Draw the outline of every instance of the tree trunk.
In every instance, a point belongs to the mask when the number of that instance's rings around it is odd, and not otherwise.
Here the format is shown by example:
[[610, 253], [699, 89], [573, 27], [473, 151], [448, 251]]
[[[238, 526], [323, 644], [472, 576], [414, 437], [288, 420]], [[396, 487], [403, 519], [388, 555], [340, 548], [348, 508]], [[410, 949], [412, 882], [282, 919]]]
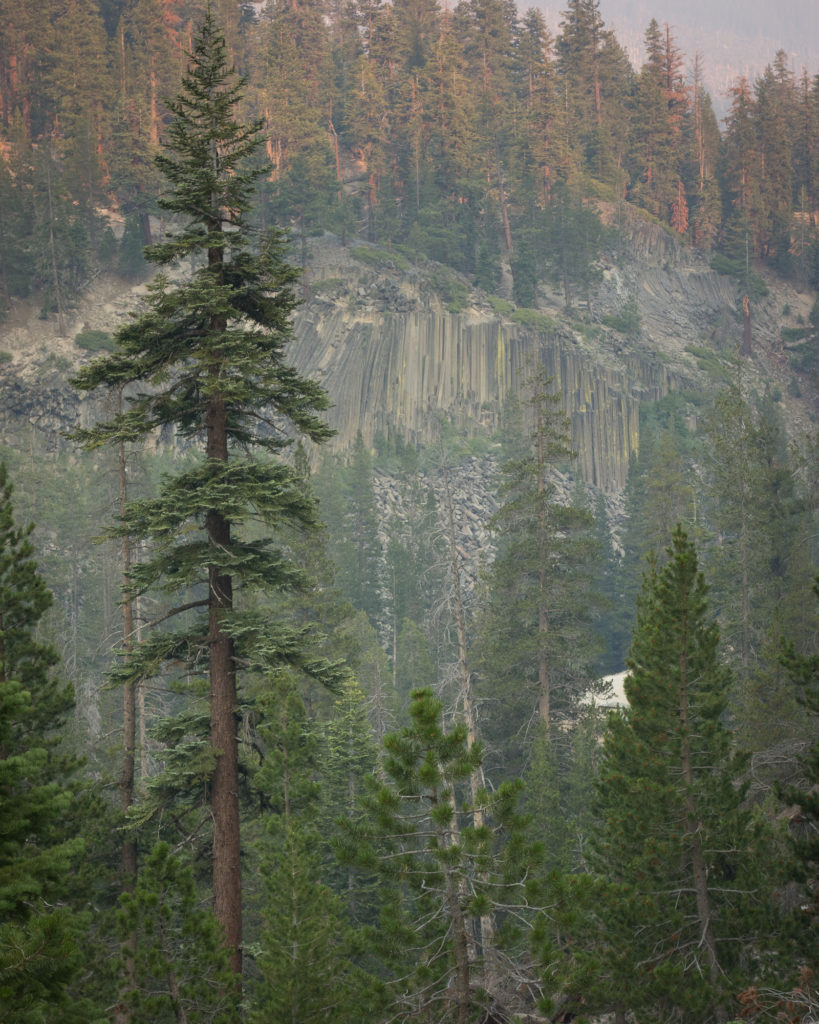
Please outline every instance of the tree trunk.
[[504, 238], [507, 252], [511, 252], [513, 247], [511, 229], [505, 195], [505, 190], [500, 161], [499, 149], [496, 145], [496, 164], [497, 182], [499, 194], [499, 201], [504, 231]]
[[[232, 577], [212, 565], [209, 569], [209, 634], [211, 740], [217, 759], [211, 785], [211, 808], [213, 823], [213, 884], [215, 916], [222, 926], [232, 968], [241, 978], [242, 964], [242, 903], [239, 812], [238, 799], [238, 751], [236, 709], [236, 677], [232, 641], [224, 631], [223, 620], [233, 607]], [[209, 404], [207, 415], [207, 458], [227, 462], [226, 404], [219, 398], [212, 398]], [[206, 516], [206, 531], [210, 547], [223, 550], [230, 546], [230, 523], [220, 512], [211, 509]]]
[[538, 476], [537, 491], [539, 500], [538, 523], [538, 657], [538, 716], [548, 735], [551, 719], [551, 693], [547, 644], [549, 628], [549, 617], [546, 593], [548, 581], [546, 564], [547, 542], [547, 515], [544, 496], [545, 482], [546, 454], [544, 448], [545, 436], [545, 425], [540, 394], [536, 406], [536, 440]]
[[57, 263], [56, 250], [56, 243], [54, 233], [54, 215], [51, 172], [51, 152], [50, 147], [46, 157], [47, 183], [47, 192], [49, 212], [49, 244], [53, 282], [58, 318], [58, 330], [60, 337], [65, 337], [65, 326], [62, 294]]
[[[443, 868], [445, 875], [445, 889], [447, 908], [450, 917], [455, 961], [455, 995], [457, 1011], [456, 1024], [470, 1024], [470, 982], [469, 941], [465, 916], [460, 902], [458, 879], [455, 875], [451, 866], [443, 861]], [[445, 850], [450, 846], [449, 837], [443, 829], [438, 829], [438, 842], [440, 850]]]
[[693, 767], [689, 726], [689, 688], [687, 656], [688, 638], [688, 616], [683, 612], [680, 628], [681, 640], [679, 713], [681, 740], [681, 765], [683, 781], [686, 788], [685, 805], [685, 824], [700, 935], [700, 942], [704, 949], [709, 978], [712, 984], [716, 985], [721, 974], [713, 929], [711, 903], [707, 879], [707, 872], [700, 834], [699, 818], [693, 795]]
[[[466, 618], [461, 581], [461, 558], [457, 546], [448, 467], [444, 465], [444, 489], [447, 538], [450, 550], [450, 565], [453, 583], [458, 651], [458, 665], [461, 701], [467, 729], [467, 738], [470, 747], [478, 740], [476, 707], [471, 685], [471, 676], [468, 661]], [[479, 938], [484, 964], [485, 980], [489, 974], [493, 957], [494, 931], [494, 917], [491, 913], [480, 917], [479, 922], [480, 933]], [[480, 764], [470, 775], [470, 789], [473, 807], [473, 826], [480, 829], [486, 820], [478, 799], [479, 791], [485, 787], [483, 768]]]
[[[121, 811], [124, 818], [134, 802], [136, 736], [136, 687], [133, 679], [128, 677], [123, 690], [123, 748], [120, 778], [118, 785]], [[133, 833], [124, 831], [120, 862], [121, 876], [121, 888], [123, 892], [133, 892], [137, 873], [137, 845]], [[133, 930], [123, 944], [125, 960], [121, 975], [121, 982], [126, 991], [132, 991], [136, 986], [135, 956], [137, 937]], [[126, 588], [123, 604], [123, 647], [127, 658], [132, 648], [134, 628], [133, 598]], [[120, 440], [118, 455], [120, 517], [124, 516], [127, 500], [127, 489], [125, 443]], [[121, 552], [123, 587], [127, 588], [131, 562], [130, 537], [124, 534], [121, 540]], [[127, 1024], [132, 1018], [132, 1012], [122, 1001], [116, 1015], [117, 1024]], [[118, 393], [118, 412], [122, 413], [122, 387]]]
[[742, 306], [743, 310], [743, 338], [741, 354], [746, 357], [752, 356], [752, 338], [751, 321], [750, 300], [747, 294], [743, 296]]

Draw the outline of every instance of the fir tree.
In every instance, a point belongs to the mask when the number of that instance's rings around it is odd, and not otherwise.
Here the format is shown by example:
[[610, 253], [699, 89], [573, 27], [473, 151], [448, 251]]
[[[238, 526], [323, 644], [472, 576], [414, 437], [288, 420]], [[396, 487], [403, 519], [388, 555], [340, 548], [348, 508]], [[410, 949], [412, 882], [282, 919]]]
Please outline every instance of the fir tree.
[[[259, 124], [241, 124], [235, 114], [243, 89], [227, 62], [225, 40], [208, 11], [197, 35], [179, 97], [168, 105], [173, 116], [165, 148], [156, 161], [170, 184], [161, 206], [177, 217], [177, 232], [146, 251], [150, 261], [166, 267], [191, 259], [194, 272], [172, 280], [160, 274], [150, 287], [146, 311], [118, 330], [116, 351], [84, 368], [74, 381], [81, 390], [127, 386], [127, 409], [109, 421], [74, 434], [87, 447], [140, 439], [166, 426], [193, 444], [200, 456], [161, 482], [158, 497], [128, 503], [121, 527], [134, 540], [150, 540], [149, 555], [130, 570], [134, 594], [156, 587], [181, 599], [172, 611], [200, 611], [203, 616], [173, 632], [153, 631], [127, 658], [119, 673], [136, 677], [160, 674], [167, 660], [185, 661], [192, 684], [203, 670], [209, 681], [209, 752], [198, 764], [206, 773], [212, 822], [214, 907], [237, 973], [241, 970], [241, 893], [236, 666], [265, 669], [282, 661], [305, 662], [305, 628], [289, 628], [269, 615], [238, 607], [239, 591], [297, 586], [303, 577], [269, 536], [259, 540], [256, 524], [304, 526], [314, 522], [314, 510], [290, 468], [270, 458], [288, 444], [293, 430], [319, 442], [330, 434], [318, 415], [328, 404], [322, 388], [297, 373], [283, 361], [295, 301], [291, 287], [296, 273], [283, 261], [280, 237], [264, 237], [255, 251], [246, 218], [257, 170], [246, 168], [259, 143]], [[197, 712], [181, 728], [181, 737], [203, 717]]]
[[[786, 969], [793, 983], [793, 993], [783, 993], [784, 1004], [792, 996], [795, 1003], [816, 1011], [819, 1006], [819, 986], [814, 968], [815, 952], [819, 943], [819, 889], [814, 882], [819, 864], [819, 741], [816, 737], [819, 730], [819, 655], [815, 646], [810, 654], [797, 653], [796, 645], [788, 639], [783, 645], [781, 661], [798, 693], [813, 727], [813, 739], [801, 760], [802, 783], [782, 787], [779, 792], [780, 798], [800, 808], [790, 835], [792, 856], [788, 865], [790, 877], [802, 888], [803, 896], [796, 911], [793, 931], [796, 949], [790, 970]], [[814, 595], [819, 599], [819, 577], [814, 582]]]
[[231, 985], [232, 973], [222, 939], [222, 931], [211, 910], [202, 908], [191, 865], [163, 841], [154, 847], [142, 868], [133, 892], [122, 894], [118, 913], [118, 923], [123, 941], [136, 935], [132, 965], [128, 968], [134, 979], [134, 987], [122, 993], [121, 1000], [130, 1019], [149, 1024], [195, 1021], [205, 1024], [224, 1024], [234, 1019], [232, 1004], [235, 999]]
[[[377, 771], [379, 745], [374, 739], [365, 694], [356, 679], [348, 679], [334, 705], [331, 720], [327, 723], [324, 740], [321, 804], [318, 814], [319, 827], [325, 843], [331, 846], [340, 834], [339, 821], [360, 822], [365, 815], [359, 802], [365, 788], [365, 779]], [[376, 880], [372, 872], [361, 871], [353, 864], [340, 864], [338, 858], [332, 853], [324, 873], [324, 878], [344, 899], [349, 916], [355, 924], [366, 923], [372, 924], [377, 915]]]
[[38, 623], [51, 604], [51, 596], [37, 570], [30, 538], [33, 527], [21, 528], [14, 523], [11, 486], [4, 465], [0, 463], [0, 1006], [4, 1015], [20, 1024], [33, 1024], [52, 1019], [71, 1022], [89, 1021], [90, 1007], [71, 991], [82, 963], [80, 926], [66, 901], [83, 843], [69, 823], [74, 795], [66, 780], [75, 761], [60, 754], [57, 732], [74, 703], [70, 692], [53, 673], [58, 659], [53, 647], [34, 638]]
[[722, 724], [731, 679], [718, 654], [718, 627], [709, 619], [705, 584], [692, 545], [680, 527], [674, 533], [666, 565], [646, 575], [629, 662], [630, 674], [625, 687], [629, 708], [608, 718], [595, 806], [602, 825], [589, 853], [590, 876], [564, 879], [554, 922], [569, 951], [547, 983], [570, 994], [573, 1009], [614, 1012], [621, 1023], [629, 1010], [645, 1021], [677, 1020], [699, 1024], [727, 1019], [732, 998], [762, 966], [757, 955], [765, 909], [764, 873], [771, 868], [734, 780], [737, 766], [731, 754], [731, 736]]
[[262, 978], [256, 985], [250, 1024], [285, 1021], [304, 1023], [326, 1019], [353, 1024], [361, 1019], [362, 1004], [357, 1000], [354, 937], [345, 917], [343, 902], [322, 879], [322, 839], [317, 822], [322, 789], [316, 780], [319, 773], [319, 736], [308, 720], [294, 679], [282, 672], [265, 701], [270, 715], [260, 734], [267, 753], [255, 781], [269, 808], [263, 824], [264, 835], [259, 843], [260, 857], [262, 931], [255, 962]]
[[[718, 395], [706, 426], [710, 446], [706, 452], [707, 486], [704, 494], [718, 541], [710, 554], [714, 589], [721, 607], [721, 630], [733, 654], [742, 684], [747, 683], [760, 659], [765, 636], [773, 620], [786, 617], [793, 597], [793, 550], [797, 537], [801, 511], [796, 495], [782, 424], [770, 403], [758, 410], [750, 403], [737, 383]], [[802, 600], [806, 591], [799, 589]]]
[[372, 456], [359, 432], [355, 442], [349, 466], [332, 468], [330, 473], [321, 474], [315, 484], [329, 536], [328, 553], [338, 569], [337, 583], [344, 595], [356, 608], [365, 612], [373, 625], [377, 624], [381, 615], [380, 583], [381, 579], [381, 550], [378, 535], [378, 521], [373, 483]]
[[589, 307], [592, 286], [603, 278], [597, 263], [603, 237], [603, 226], [596, 212], [584, 204], [580, 193], [562, 185], [554, 191], [552, 202], [546, 214], [545, 229], [548, 246], [544, 256], [548, 275], [555, 284], [562, 288], [566, 307], [572, 307], [576, 289]]
[[536, 716], [548, 732], [556, 720], [565, 717], [593, 674], [591, 667], [592, 649], [588, 628], [595, 600], [591, 593], [592, 565], [594, 557], [593, 518], [587, 508], [559, 502], [555, 469], [572, 458], [567, 418], [556, 408], [561, 398], [547, 390], [553, 381], [538, 370], [528, 382], [532, 427], [521, 457], [508, 459], [503, 468], [502, 506], [491, 521], [499, 539], [499, 551], [488, 575], [488, 600], [479, 630], [485, 689], [496, 700], [502, 696], [504, 707], [493, 717], [492, 732], [485, 737], [506, 742], [504, 769], [508, 771], [516, 752], [508, 745], [512, 735], [526, 733], [530, 720]]

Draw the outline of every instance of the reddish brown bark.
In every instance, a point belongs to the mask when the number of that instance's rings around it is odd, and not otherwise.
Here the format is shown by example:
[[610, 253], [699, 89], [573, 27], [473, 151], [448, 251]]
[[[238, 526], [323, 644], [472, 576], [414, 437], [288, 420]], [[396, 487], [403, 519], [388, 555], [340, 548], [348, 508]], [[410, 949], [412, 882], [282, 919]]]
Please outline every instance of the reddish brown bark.
[[[212, 863], [214, 914], [222, 927], [231, 967], [241, 988], [242, 960], [242, 900], [241, 851], [238, 784], [237, 691], [233, 642], [224, 629], [225, 617], [233, 608], [232, 577], [212, 564], [208, 569], [209, 597], [208, 644], [209, 658], [211, 744], [216, 754], [216, 763], [211, 782], [211, 811], [213, 828]], [[228, 462], [227, 408], [224, 398], [216, 392], [209, 400], [206, 413], [206, 457], [210, 460]], [[211, 509], [206, 515], [205, 528], [209, 545], [215, 551], [228, 550], [231, 543], [231, 523], [217, 509]], [[208, 251], [209, 263], [221, 279], [223, 256], [221, 248]], [[221, 318], [214, 318], [210, 326], [214, 332], [225, 332], [228, 324]], [[211, 373], [212, 378], [218, 377], [220, 366], [216, 357]], [[217, 231], [222, 225], [216, 221], [211, 227]]]
[[[215, 916], [222, 926], [232, 968], [240, 977], [242, 968], [242, 908], [240, 834], [238, 794], [238, 750], [236, 712], [236, 679], [233, 644], [224, 629], [224, 617], [233, 607], [232, 578], [212, 565], [209, 569], [209, 633], [211, 744], [218, 756], [211, 784], [211, 809], [213, 825], [213, 891]], [[207, 458], [223, 461], [228, 459], [225, 402], [215, 397], [209, 404], [207, 419]], [[213, 549], [224, 550], [230, 546], [230, 523], [220, 512], [211, 509], [206, 518], [206, 530], [209, 543]]]

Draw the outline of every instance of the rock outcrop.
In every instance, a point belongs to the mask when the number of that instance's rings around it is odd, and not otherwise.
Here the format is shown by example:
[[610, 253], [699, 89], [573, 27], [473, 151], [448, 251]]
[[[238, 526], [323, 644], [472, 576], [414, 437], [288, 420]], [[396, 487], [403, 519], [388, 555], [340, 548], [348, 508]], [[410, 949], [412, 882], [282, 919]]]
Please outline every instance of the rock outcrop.
[[[422, 445], [434, 441], [443, 417], [469, 432], [495, 429], [508, 396], [519, 391], [534, 365], [542, 365], [553, 379], [571, 423], [573, 440], [586, 483], [611, 491], [624, 487], [630, 457], [639, 447], [639, 402], [660, 398], [684, 382], [684, 376], [651, 352], [624, 351], [622, 341], [615, 334], [596, 327], [591, 342], [579, 329], [548, 325], [550, 317], [542, 316], [540, 324], [524, 324], [495, 312], [484, 296], [473, 294], [459, 312], [449, 310], [436, 289], [435, 267], [397, 266], [385, 253], [377, 270], [355, 263], [344, 249], [325, 238], [310, 269], [317, 292], [296, 318], [295, 362], [301, 370], [317, 374], [336, 403], [329, 418], [337, 433], [335, 447], [347, 451], [360, 431], [366, 444], [389, 429], [398, 429], [408, 441]], [[345, 289], [333, 283], [357, 277], [355, 287]]]
[[[291, 357], [299, 369], [321, 379], [335, 404], [328, 417], [337, 434], [331, 445], [348, 451], [359, 431], [370, 446], [380, 433], [397, 432], [412, 444], [425, 445], [437, 439], [443, 419], [472, 434], [495, 430], [508, 395], [518, 391], [536, 363], [552, 375], [570, 422], [581, 473], [588, 484], [612, 493], [624, 487], [630, 458], [639, 448], [639, 404], [665, 396], [671, 390], [713, 383], [700, 353], [707, 350], [717, 362], [738, 352], [740, 328], [734, 282], [713, 272], [703, 257], [633, 211], [614, 207], [602, 211], [610, 222], [619, 224], [625, 255], [606, 266], [591, 308], [580, 317], [564, 310], [558, 295], [541, 286], [538, 311], [515, 312], [513, 304], [486, 297], [449, 269], [366, 246], [347, 248], [330, 235], [312, 242], [308, 272], [311, 296], [297, 311]], [[59, 432], [100, 415], [93, 399], [79, 399], [64, 381], [71, 368], [86, 356], [72, 342], [77, 331], [89, 329], [113, 331], [145, 294], [145, 285], [129, 289], [113, 278], [99, 277], [84, 296], [65, 338], [57, 338], [55, 326], [19, 309], [0, 327], [0, 414], [7, 441], [22, 428], [34, 427], [58, 444]], [[754, 359], [747, 372], [758, 375], [761, 388], [778, 374], [782, 382], [789, 371], [780, 336], [783, 307], [803, 321], [813, 299], [783, 288], [754, 306]], [[629, 302], [639, 310], [639, 326], [626, 335], [605, 324]]]

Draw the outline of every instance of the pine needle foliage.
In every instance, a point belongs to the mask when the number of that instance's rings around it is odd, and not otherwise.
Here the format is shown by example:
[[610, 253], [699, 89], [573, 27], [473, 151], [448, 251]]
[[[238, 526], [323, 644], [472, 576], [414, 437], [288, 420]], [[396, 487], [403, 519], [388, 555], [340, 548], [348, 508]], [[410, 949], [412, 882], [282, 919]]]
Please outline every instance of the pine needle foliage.
[[766, 931], [772, 927], [770, 835], [743, 804], [744, 788], [736, 785], [740, 764], [723, 721], [732, 678], [718, 655], [719, 632], [708, 611], [707, 590], [693, 545], [678, 526], [661, 570], [653, 563], [645, 577], [629, 661], [628, 709], [610, 715], [606, 728], [596, 802], [600, 825], [588, 851], [589, 874], [562, 877], [555, 886], [554, 931], [565, 951], [550, 946], [546, 986], [569, 997], [569, 1006], [596, 1012], [614, 1012], [621, 1021], [631, 1011], [641, 1022], [677, 1021], [698, 1024], [727, 1020], [733, 999], [752, 976], [765, 970]]
[[[469, 743], [463, 721], [445, 728], [441, 703], [428, 688], [411, 693], [410, 725], [385, 737], [381, 777], [368, 776], [360, 804], [365, 815], [341, 823], [345, 831], [338, 846], [340, 858], [380, 877], [382, 908], [379, 925], [373, 932], [373, 951], [387, 969], [386, 991], [396, 1019], [468, 1024], [490, 1000], [481, 988], [487, 966], [473, 940], [481, 917], [508, 912], [507, 924], [527, 918], [531, 891], [527, 881], [536, 853], [525, 838], [526, 819], [518, 812], [519, 783], [503, 783], [491, 796], [482, 789], [475, 805], [464, 799], [470, 779], [483, 758], [481, 744]], [[480, 806], [482, 824], [474, 825], [473, 810]]]
[[228, 64], [226, 43], [209, 7], [196, 37], [178, 97], [168, 105], [172, 118], [157, 164], [169, 184], [160, 205], [173, 215], [173, 233], [145, 251], [149, 261], [167, 270], [150, 283], [144, 308], [117, 331], [115, 351], [89, 363], [73, 380], [79, 390], [123, 389], [123, 410], [107, 421], [74, 431], [73, 438], [85, 447], [137, 442], [159, 434], [176, 438], [196, 453], [193, 464], [162, 478], [157, 495], [129, 503], [114, 534], [127, 536], [147, 554], [134, 562], [127, 587], [134, 596], [151, 591], [169, 595], [163, 622], [184, 611], [182, 625], [169, 632], [149, 631], [143, 644], [135, 644], [115, 673], [118, 678], [162, 676], [170, 663], [201, 692], [201, 679], [208, 679], [212, 767], [204, 789], [213, 825], [214, 904], [238, 973], [241, 969], [241, 891], [237, 725], [237, 668], [269, 670], [282, 663], [295, 664], [331, 684], [337, 679], [336, 666], [305, 654], [309, 630], [290, 627], [258, 603], [250, 613], [251, 594], [292, 588], [307, 581], [291, 563], [283, 531], [308, 529], [316, 523], [315, 508], [292, 468], [274, 459], [298, 434], [319, 443], [331, 435], [320, 414], [329, 406], [324, 390], [284, 361], [296, 299], [292, 288], [298, 274], [284, 259], [284, 237], [275, 231], [257, 238], [247, 220], [258, 170], [250, 162], [260, 142], [260, 123], [244, 124], [236, 115], [244, 84]]
[[201, 905], [201, 895], [197, 891], [191, 866], [164, 841], [154, 846], [141, 870], [133, 892], [122, 894], [118, 911], [118, 926], [123, 940], [136, 935], [133, 971], [134, 987], [121, 995], [122, 1004], [132, 1019], [143, 1024], [164, 1024], [171, 1021], [195, 1021], [199, 1024], [225, 1024], [232, 1019], [230, 1005], [233, 1000], [228, 957], [221, 938], [221, 930], [212, 912]]
[[547, 730], [573, 713], [578, 695], [587, 689], [593, 676], [592, 662], [596, 644], [592, 638], [592, 611], [600, 602], [593, 590], [593, 573], [598, 555], [593, 534], [594, 520], [588, 508], [579, 503], [565, 504], [561, 499], [556, 470], [576, 458], [571, 446], [570, 423], [560, 408], [561, 396], [553, 390], [554, 380], [538, 366], [525, 382], [531, 425], [528, 434], [521, 422], [515, 441], [518, 451], [503, 463], [500, 496], [503, 503], [490, 522], [498, 543], [498, 553], [487, 575], [487, 601], [480, 623], [478, 648], [484, 679], [484, 696], [498, 707], [485, 734], [488, 742], [503, 745], [503, 775], [523, 770], [529, 744], [523, 741], [535, 719]]
[[70, 991], [82, 965], [79, 920], [67, 905], [72, 874], [84, 845], [68, 825], [74, 793], [65, 779], [76, 762], [60, 753], [58, 730], [73, 705], [73, 695], [53, 672], [58, 659], [53, 647], [36, 639], [37, 625], [53, 600], [35, 564], [30, 536], [34, 526], [18, 527], [13, 517], [12, 490], [4, 465], [0, 463], [0, 1015], [19, 1024], [35, 1024], [52, 1019], [78, 1023], [91, 1019], [89, 1005], [75, 1001]]

